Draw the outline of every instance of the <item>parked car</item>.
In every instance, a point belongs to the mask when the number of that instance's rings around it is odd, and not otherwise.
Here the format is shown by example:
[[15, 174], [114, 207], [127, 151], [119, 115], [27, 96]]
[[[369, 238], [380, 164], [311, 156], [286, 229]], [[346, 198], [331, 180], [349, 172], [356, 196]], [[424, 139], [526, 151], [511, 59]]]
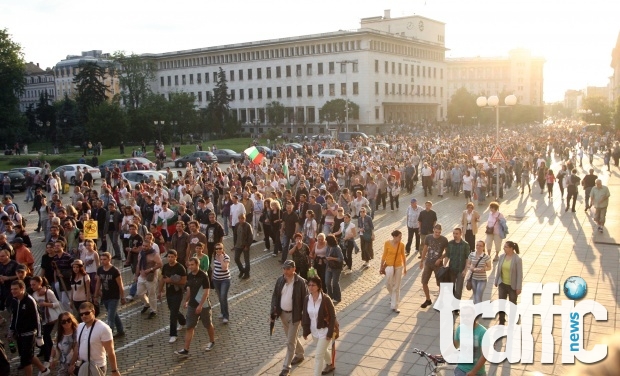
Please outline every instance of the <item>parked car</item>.
[[339, 149], [323, 149], [318, 155], [319, 158], [324, 159], [332, 159], [336, 157], [340, 157], [342, 158], [345, 154], [343, 150]]
[[53, 171], [60, 175], [64, 169], [64, 176], [66, 181], [75, 186], [75, 177], [76, 169], [79, 168], [82, 172], [85, 167], [91, 174], [93, 178], [93, 182], [96, 182], [96, 180], [101, 179], [101, 173], [98, 167], [92, 167], [88, 165], [84, 164], [70, 164], [66, 165], [60, 166]]
[[161, 178], [164, 182], [166, 176], [162, 173], [157, 171], [147, 170], [136, 170], [132, 171], [122, 172], [122, 179], [126, 179], [130, 184], [131, 188], [135, 188], [137, 184], [140, 184], [144, 182], [148, 182], [152, 177], [155, 181], [159, 181]]
[[279, 153], [275, 150], [270, 149], [269, 147], [263, 146], [256, 146], [256, 148], [268, 158], [272, 158], [277, 156], [278, 154]]
[[243, 158], [243, 155], [230, 149], [218, 149], [213, 152], [213, 153], [217, 158], [218, 163], [219, 162], [227, 162], [236, 163], [240, 162]]
[[203, 162], [210, 164], [218, 161], [218, 157], [214, 153], [207, 151], [195, 151], [175, 160], [174, 159], [174, 163], [175, 167], [180, 168], [184, 167], [187, 163], [194, 164], [198, 158]]
[[105, 169], [106, 167], [111, 171], [114, 167], [116, 164], [123, 172], [126, 161], [125, 159], [113, 159], [106, 161], [100, 165], [98, 167], [102, 176], [105, 176]]
[[25, 175], [18, 171], [1, 171], [0, 174], [0, 182], [2, 180], [7, 173], [8, 175], [11, 180], [11, 190], [17, 190], [21, 192], [22, 192], [26, 190], [25, 181]]
[[153, 162], [146, 158], [142, 157], [130, 157], [132, 158], [127, 158], [125, 159], [125, 163], [132, 163], [136, 165], [139, 171], [140, 170], [155, 170], [157, 166], [156, 163]]
[[298, 143], [288, 143], [284, 145], [287, 148], [291, 148], [293, 151], [294, 152], [300, 155], [303, 155], [305, 152], [303, 147], [304, 146]]
[[13, 168], [9, 171], [17, 171], [25, 175], [27, 171], [28, 172], [30, 173], [34, 176], [36, 172], [41, 172], [41, 168], [39, 167], [21, 167], [19, 168]]

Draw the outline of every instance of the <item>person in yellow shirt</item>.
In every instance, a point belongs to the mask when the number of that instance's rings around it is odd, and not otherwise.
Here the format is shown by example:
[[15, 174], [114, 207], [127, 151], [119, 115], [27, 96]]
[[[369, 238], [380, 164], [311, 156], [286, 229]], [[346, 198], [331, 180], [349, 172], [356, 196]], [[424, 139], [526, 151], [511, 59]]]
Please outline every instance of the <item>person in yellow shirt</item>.
[[406, 274], [406, 265], [405, 246], [402, 240], [402, 232], [398, 230], [395, 230], [391, 233], [392, 239], [385, 242], [383, 255], [381, 261], [380, 274], [386, 275], [386, 287], [391, 296], [391, 309], [396, 313], [401, 313], [398, 307], [400, 300], [400, 291], [402, 276]]

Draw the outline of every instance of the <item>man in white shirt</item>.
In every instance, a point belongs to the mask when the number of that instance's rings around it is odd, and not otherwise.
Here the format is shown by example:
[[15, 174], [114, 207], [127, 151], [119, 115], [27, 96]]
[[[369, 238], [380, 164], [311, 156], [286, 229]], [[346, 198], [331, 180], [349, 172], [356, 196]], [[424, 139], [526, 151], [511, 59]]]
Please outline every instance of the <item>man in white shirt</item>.
[[431, 194], [432, 196], [432, 179], [431, 177], [432, 173], [432, 169], [429, 167], [427, 162], [425, 162], [421, 170], [422, 182], [425, 198], [427, 194]]
[[406, 247], [405, 247], [407, 257], [410, 253], [411, 247], [414, 235], [415, 235], [415, 252], [419, 251], [420, 241], [419, 223], [418, 220], [419, 215], [422, 210], [422, 208], [417, 205], [417, 200], [414, 198], [412, 198], [410, 207], [407, 208], [406, 221], [407, 219], [408, 237]]
[[246, 214], [246, 210], [244, 204], [240, 203], [238, 198], [236, 195], [232, 195], [232, 204], [230, 208], [230, 222], [232, 227], [233, 235], [233, 244], [236, 244], [237, 236], [236, 227], [239, 221], [239, 215]]

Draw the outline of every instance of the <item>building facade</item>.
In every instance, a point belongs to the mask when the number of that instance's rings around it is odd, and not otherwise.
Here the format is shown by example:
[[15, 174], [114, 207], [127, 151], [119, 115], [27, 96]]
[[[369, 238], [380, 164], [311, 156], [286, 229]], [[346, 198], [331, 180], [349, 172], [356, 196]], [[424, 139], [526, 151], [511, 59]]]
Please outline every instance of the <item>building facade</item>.
[[67, 58], [59, 62], [54, 66], [53, 70], [55, 78], [56, 91], [58, 98], [63, 98], [65, 94], [74, 99], [77, 93], [76, 88], [76, 84], [73, 82], [75, 77], [80, 71], [80, 64], [91, 62], [95, 63], [106, 68], [103, 83], [108, 86], [108, 90], [107, 96], [110, 98], [119, 93], [120, 89], [119, 81], [114, 72], [113, 65], [110, 55], [99, 50], [84, 51], [79, 55], [68, 55]]
[[349, 118], [349, 129], [377, 133], [386, 124], [441, 121], [445, 118], [447, 105], [445, 63], [445, 24], [420, 16], [392, 18], [387, 10], [384, 16], [362, 19], [359, 29], [236, 44], [157, 54], [142, 55], [155, 61], [159, 69], [150, 88], [167, 98], [178, 92], [192, 93], [198, 107], [205, 108], [212, 97], [220, 66], [224, 70], [231, 99], [230, 106], [246, 132], [257, 134], [264, 132], [269, 123], [265, 106], [276, 100], [286, 107], [285, 124], [281, 125], [284, 132], [291, 134], [318, 134], [335, 125], [327, 123], [319, 110], [328, 101], [339, 98], [352, 101], [360, 107], [358, 119]]
[[620, 98], [620, 34], [619, 32], [616, 44], [612, 51], [611, 67], [613, 70], [613, 74], [610, 78], [610, 82], [611, 102], [614, 103]]
[[451, 58], [447, 59], [447, 86], [448, 100], [459, 89], [463, 87], [476, 96], [481, 95], [487, 96], [499, 94], [503, 92], [516, 95], [519, 104], [537, 106], [543, 106], [543, 72], [544, 58], [531, 56], [530, 51], [522, 49], [515, 49], [510, 51], [508, 57], [495, 57]]
[[38, 63], [36, 64], [31, 62], [26, 64], [25, 71], [26, 73], [24, 78], [25, 82], [24, 90], [20, 97], [20, 111], [25, 112], [32, 105], [34, 109], [39, 102], [40, 96], [47, 92], [49, 105], [56, 100], [56, 94], [54, 74], [50, 69], [46, 70], [41, 69]]

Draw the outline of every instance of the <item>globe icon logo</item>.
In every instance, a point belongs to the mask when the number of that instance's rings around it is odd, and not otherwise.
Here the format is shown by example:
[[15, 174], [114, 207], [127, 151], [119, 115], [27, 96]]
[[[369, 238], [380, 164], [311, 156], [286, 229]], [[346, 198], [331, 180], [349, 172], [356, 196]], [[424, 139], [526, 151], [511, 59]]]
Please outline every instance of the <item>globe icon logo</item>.
[[574, 300], [579, 300], [584, 298], [587, 292], [587, 284], [585, 280], [581, 277], [577, 276], [572, 276], [567, 278], [565, 282], [563, 287], [564, 293], [569, 299]]

